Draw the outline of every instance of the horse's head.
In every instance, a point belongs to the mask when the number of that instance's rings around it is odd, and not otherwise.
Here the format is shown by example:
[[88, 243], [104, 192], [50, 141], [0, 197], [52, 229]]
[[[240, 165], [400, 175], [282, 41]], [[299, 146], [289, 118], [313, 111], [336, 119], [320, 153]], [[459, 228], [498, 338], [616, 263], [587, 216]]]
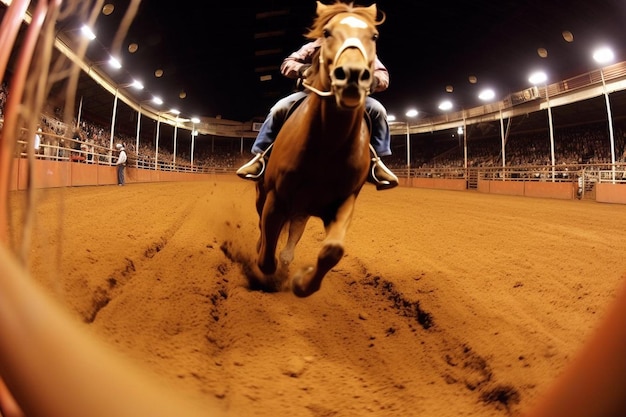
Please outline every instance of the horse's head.
[[366, 98], [372, 88], [374, 80], [373, 75], [376, 57], [376, 41], [378, 37], [378, 31], [376, 27], [384, 20], [377, 20], [377, 8], [375, 4], [368, 7], [360, 7], [338, 2], [332, 5], [326, 5], [317, 1], [317, 18], [307, 36], [311, 38], [321, 38], [322, 42], [319, 52], [319, 67], [314, 87], [319, 90], [330, 91], [335, 97], [337, 105], [341, 108], [352, 108], [363, 106]]

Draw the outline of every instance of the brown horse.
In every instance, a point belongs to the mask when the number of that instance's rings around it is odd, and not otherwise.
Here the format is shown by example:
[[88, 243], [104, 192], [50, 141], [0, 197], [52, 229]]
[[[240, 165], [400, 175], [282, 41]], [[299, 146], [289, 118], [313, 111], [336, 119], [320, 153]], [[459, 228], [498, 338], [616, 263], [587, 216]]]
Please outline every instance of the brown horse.
[[377, 20], [377, 6], [361, 7], [343, 3], [328, 5], [317, 2], [317, 17], [307, 35], [309, 39], [323, 39], [318, 58], [309, 70], [304, 85], [309, 94], [287, 119], [276, 138], [263, 180], [257, 183], [257, 210], [260, 220], [260, 238], [257, 245], [257, 265], [261, 275], [253, 278], [263, 287], [268, 288], [275, 281], [278, 264], [275, 252], [282, 231], [288, 227], [289, 231], [287, 242], [280, 256], [282, 265], [287, 266], [293, 259], [295, 247], [302, 235], [308, 220], [313, 216], [323, 220], [326, 236], [319, 252], [316, 265], [303, 268], [292, 277], [291, 288], [297, 296], [306, 297], [318, 290], [326, 273], [339, 262], [344, 253], [344, 241], [358, 195], [367, 178], [370, 162], [369, 129], [365, 120], [365, 101], [372, 87], [376, 51], [377, 27], [385, 18]]

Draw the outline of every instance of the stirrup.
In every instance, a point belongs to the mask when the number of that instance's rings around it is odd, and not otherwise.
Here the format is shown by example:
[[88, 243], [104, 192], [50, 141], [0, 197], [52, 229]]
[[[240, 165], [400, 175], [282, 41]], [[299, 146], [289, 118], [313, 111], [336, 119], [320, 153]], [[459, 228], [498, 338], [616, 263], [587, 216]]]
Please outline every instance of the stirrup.
[[[398, 186], [399, 182], [397, 177], [384, 165], [379, 157], [374, 157], [371, 164], [369, 178], [368, 176], [369, 181], [376, 185], [377, 190], [384, 190], [393, 188]], [[380, 178], [376, 176], [376, 169], [378, 168], [381, 170], [383, 175], [387, 177], [387, 179]]]
[[[255, 181], [259, 180], [262, 176], [265, 170], [265, 159], [263, 154], [259, 153], [251, 160], [236, 171], [236, 174], [241, 178]], [[254, 166], [256, 165], [260, 165], [260, 169]], [[253, 172], [250, 172], [250, 168], [254, 168]]]

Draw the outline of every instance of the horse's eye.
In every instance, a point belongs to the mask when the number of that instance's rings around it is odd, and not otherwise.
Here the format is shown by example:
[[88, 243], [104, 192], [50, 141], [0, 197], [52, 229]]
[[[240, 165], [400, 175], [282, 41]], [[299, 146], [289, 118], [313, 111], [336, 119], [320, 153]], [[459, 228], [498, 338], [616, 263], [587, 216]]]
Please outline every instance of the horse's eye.
[[378, 34], [374, 34], [372, 37], [372, 40], [375, 42], [378, 40], [379, 36]]
[[328, 29], [324, 29], [323, 34], [324, 38], [327, 38], [331, 36], [331, 34], [329, 30]]

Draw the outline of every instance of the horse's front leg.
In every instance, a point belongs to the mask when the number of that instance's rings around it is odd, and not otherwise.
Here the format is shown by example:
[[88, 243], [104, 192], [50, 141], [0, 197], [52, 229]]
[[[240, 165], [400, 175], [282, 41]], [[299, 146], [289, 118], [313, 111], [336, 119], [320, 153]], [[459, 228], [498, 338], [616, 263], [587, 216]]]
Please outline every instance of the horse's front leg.
[[293, 261], [294, 257], [295, 248], [297, 244], [300, 240], [302, 236], [310, 216], [300, 216], [294, 218], [290, 220], [288, 238], [284, 248], [280, 253], [280, 261], [283, 266], [287, 266]]
[[275, 194], [273, 191], [267, 194], [260, 218], [260, 238], [258, 243], [257, 264], [262, 273], [269, 275], [274, 274], [277, 268], [277, 261], [275, 256], [278, 239], [285, 222], [285, 217], [283, 212], [277, 205]]
[[347, 230], [351, 221], [354, 209], [356, 198], [354, 194], [347, 198], [344, 202], [338, 209], [333, 219], [325, 220], [326, 237], [323, 242], [315, 267], [305, 267], [295, 274], [291, 282], [292, 292], [299, 297], [306, 297], [319, 290], [323, 279], [328, 272], [340, 261], [344, 253], [344, 242]]

